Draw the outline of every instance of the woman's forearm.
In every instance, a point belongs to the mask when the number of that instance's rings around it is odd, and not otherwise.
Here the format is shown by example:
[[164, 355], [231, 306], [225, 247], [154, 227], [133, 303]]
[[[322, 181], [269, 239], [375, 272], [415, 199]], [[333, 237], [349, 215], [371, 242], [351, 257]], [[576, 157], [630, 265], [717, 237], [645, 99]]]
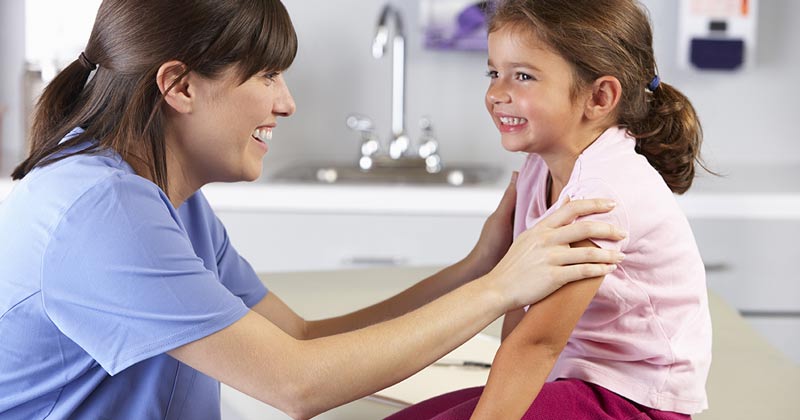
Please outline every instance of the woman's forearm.
[[307, 340], [355, 330], [400, 316], [416, 309], [438, 298], [468, 282], [487, 273], [479, 269], [469, 259], [465, 259], [445, 268], [392, 297], [370, 306], [348, 314], [337, 317], [320, 320], [307, 321], [305, 328]]

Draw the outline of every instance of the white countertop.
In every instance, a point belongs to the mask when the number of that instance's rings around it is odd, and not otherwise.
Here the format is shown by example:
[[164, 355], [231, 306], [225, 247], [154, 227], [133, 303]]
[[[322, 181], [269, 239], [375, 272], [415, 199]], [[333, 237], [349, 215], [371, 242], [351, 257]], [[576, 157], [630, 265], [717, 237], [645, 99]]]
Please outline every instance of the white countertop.
[[[310, 213], [405, 214], [483, 216], [490, 214], [496, 206], [506, 186], [504, 180], [495, 185], [454, 187], [450, 186], [400, 185], [326, 185], [302, 183], [287, 183], [270, 180], [261, 180], [253, 183], [211, 184], [202, 189], [214, 209], [228, 211], [258, 211]], [[759, 166], [741, 166], [729, 171], [721, 179], [703, 173], [698, 177], [692, 190], [677, 199], [689, 218], [800, 220], [800, 166], [777, 165], [773, 167]], [[4, 178], [0, 183], [0, 201], [13, 189], [13, 182]]]

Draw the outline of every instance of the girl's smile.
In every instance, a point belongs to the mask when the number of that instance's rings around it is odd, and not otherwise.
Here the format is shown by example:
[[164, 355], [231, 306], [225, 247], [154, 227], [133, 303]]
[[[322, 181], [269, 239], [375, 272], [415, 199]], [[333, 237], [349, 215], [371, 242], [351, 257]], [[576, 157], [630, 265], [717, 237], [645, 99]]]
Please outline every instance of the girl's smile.
[[495, 113], [494, 117], [496, 121], [499, 121], [498, 128], [502, 133], [514, 133], [519, 132], [523, 130], [527, 127], [528, 123], [527, 119], [523, 117], [512, 116], [500, 113]]

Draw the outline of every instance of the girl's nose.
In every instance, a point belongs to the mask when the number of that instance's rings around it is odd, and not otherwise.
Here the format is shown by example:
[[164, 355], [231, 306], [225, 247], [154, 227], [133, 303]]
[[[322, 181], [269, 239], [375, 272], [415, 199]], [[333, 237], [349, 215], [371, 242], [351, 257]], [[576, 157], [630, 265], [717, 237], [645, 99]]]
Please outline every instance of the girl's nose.
[[502, 82], [497, 82], [490, 85], [487, 91], [486, 95], [488, 102], [493, 104], [506, 103], [510, 101], [510, 96], [507, 90], [503, 88]]

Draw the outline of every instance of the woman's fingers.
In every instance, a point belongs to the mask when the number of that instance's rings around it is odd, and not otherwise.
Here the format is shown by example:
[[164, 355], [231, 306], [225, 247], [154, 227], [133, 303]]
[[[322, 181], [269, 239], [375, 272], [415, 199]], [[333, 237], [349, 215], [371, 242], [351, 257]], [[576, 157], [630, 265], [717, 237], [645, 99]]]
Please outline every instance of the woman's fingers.
[[564, 266], [587, 263], [619, 264], [625, 257], [624, 253], [614, 250], [589, 247], [577, 247], [575, 248], [565, 248], [557, 252], [553, 252], [551, 259], [551, 263], [555, 265]]
[[616, 241], [624, 239], [628, 234], [616, 226], [604, 222], [588, 221], [581, 221], [568, 225], [553, 229], [547, 239], [547, 243], [555, 245], [560, 244], [566, 245], [588, 239], [604, 239]]
[[557, 228], [572, 223], [577, 217], [598, 213], [604, 213], [613, 209], [616, 205], [613, 200], [601, 199], [583, 199], [585, 200], [568, 201], [550, 215], [540, 221], [537, 225], [542, 227]]
[[556, 271], [555, 277], [564, 284], [574, 281], [604, 276], [616, 270], [618, 265], [614, 264], [577, 264], [557, 268]]
[[511, 176], [511, 180], [505, 191], [503, 196], [495, 212], [498, 214], [509, 215], [513, 214], [515, 208], [516, 202], [516, 180], [518, 175], [518, 171], [514, 171]]

